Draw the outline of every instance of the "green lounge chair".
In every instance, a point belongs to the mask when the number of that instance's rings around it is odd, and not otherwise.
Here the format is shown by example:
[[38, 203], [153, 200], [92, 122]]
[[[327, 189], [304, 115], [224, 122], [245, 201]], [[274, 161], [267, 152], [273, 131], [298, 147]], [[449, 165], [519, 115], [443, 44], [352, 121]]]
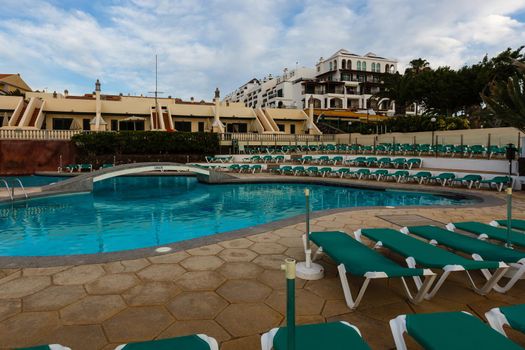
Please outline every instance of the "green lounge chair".
[[482, 180], [478, 182], [478, 189], [479, 187], [480, 189], [483, 184], [487, 184], [490, 190], [492, 187], [492, 185], [496, 185], [495, 186], [499, 193], [500, 192], [502, 191], [503, 187], [507, 185], [512, 184], [512, 179], [507, 176], [497, 176], [490, 179], [488, 179]]
[[417, 183], [421, 184], [425, 181], [426, 181], [432, 176], [430, 172], [426, 171], [421, 171], [413, 175], [409, 175], [404, 179], [408, 182], [409, 181], [419, 182]]
[[506, 154], [506, 147], [502, 147], [496, 146], [493, 145], [488, 147], [487, 151], [489, 155], [489, 158], [492, 158], [492, 156], [501, 156]]
[[442, 186], [446, 186], [447, 182], [451, 181], [455, 179], [455, 175], [454, 173], [446, 172], [438, 175], [429, 177], [427, 180], [427, 182], [438, 183]]
[[101, 165], [100, 169], [104, 169], [113, 168], [114, 166], [114, 164], [108, 163], [104, 163], [106, 164], [102, 164], [102, 167]]
[[521, 347], [496, 331], [471, 314], [464, 312], [439, 312], [441, 313], [421, 314], [415, 314], [401, 315], [390, 321], [390, 326], [397, 350], [406, 350], [407, 348], [403, 336], [404, 332], [408, 334], [425, 349], [430, 350], [501, 350], [515, 350], [522, 349]]
[[276, 156], [275, 156], [273, 160], [277, 163], [282, 162], [280, 163], [284, 162], [285, 158], [283, 155], [278, 155]]
[[[312, 232], [309, 236], [310, 240], [320, 248], [316, 251], [316, 256], [320, 253], [325, 253], [336, 262], [346, 302], [349, 308], [354, 309], [358, 306], [369, 284], [372, 279], [399, 277], [403, 280], [403, 286], [408, 297], [411, 302], [418, 303], [424, 299], [424, 297], [430, 288], [436, 276], [431, 270], [425, 269], [417, 269], [406, 268], [401, 266], [370, 248], [360, 243], [350, 236], [343, 232], [337, 231], [332, 232]], [[404, 279], [404, 277], [425, 276], [425, 280], [416, 295], [413, 298]], [[360, 276], [365, 278], [365, 279], [354, 301], [346, 275], [347, 272], [355, 276]]]
[[332, 172], [332, 168], [328, 167], [323, 167], [319, 169], [318, 174], [319, 174], [323, 177], [327, 176], [326, 175], [331, 173]]
[[[471, 255], [474, 260], [502, 261], [511, 266], [515, 271], [513, 277], [503, 286], [495, 284], [494, 290], [500, 293], [506, 293], [525, 273], [525, 253], [514, 249], [510, 249], [500, 245], [496, 245], [471, 237], [453, 232], [446, 229], [434, 226], [412, 226], [402, 228], [401, 231], [405, 233], [411, 233], [427, 240], [431, 243], [436, 245], [440, 244], [452, 249], [458, 251]], [[488, 281], [493, 275], [487, 270], [482, 270], [482, 274]]]
[[[511, 222], [511, 227], [512, 229], [516, 229], [521, 231], [525, 231], [525, 220], [517, 219], [512, 219]], [[508, 220], [505, 219], [501, 220], [494, 220], [489, 224], [496, 227], [501, 226], [507, 227], [507, 221]]]
[[117, 346], [114, 350], [173, 350], [177, 349], [186, 350], [217, 350], [219, 349], [217, 341], [213, 338], [203, 334], [196, 334], [192, 335], [178, 337], [141, 342], [131, 343]]
[[508, 326], [520, 332], [525, 333], [525, 304], [520, 304], [518, 305], [507, 306], [491, 309], [489, 312], [485, 313], [486, 318], [492, 328], [496, 330], [503, 335], [506, 336], [504, 326]]
[[305, 169], [306, 174], [310, 176], [317, 176], [319, 172], [319, 168], [316, 166], [312, 166]]
[[265, 155], [267, 156], [263, 156], [262, 159], [262, 160], [264, 163], [268, 163], [273, 161], [273, 157], [270, 155]]
[[283, 166], [276, 169], [277, 173], [282, 174], [280, 175], [293, 174], [293, 170], [292, 166]]
[[404, 168], [407, 162], [406, 158], [395, 158], [394, 160], [393, 158], [391, 165], [395, 167], [396, 168]]
[[369, 169], [359, 169], [353, 173], [354, 176], [359, 179], [367, 178], [370, 174], [371, 173]]
[[245, 172], [249, 172], [250, 170], [250, 165], [245, 164], [240, 166], [238, 172], [239, 170], [239, 173]]
[[335, 156], [330, 159], [329, 163], [333, 163], [331, 164], [336, 165], [337, 163], [341, 163], [342, 165], [343, 161], [343, 157], [341, 156]]
[[253, 173], [252, 174], [256, 173], [257, 172], [262, 172], [262, 165], [258, 164], [257, 164], [250, 166], [249, 170]]
[[79, 164], [78, 167], [78, 171], [81, 172], [85, 170], [89, 171], [90, 173], [93, 169], [92, 164]]
[[480, 145], [472, 145], [469, 149], [469, 153], [471, 158], [474, 156], [481, 156], [486, 152], [486, 148], [484, 146]]
[[469, 174], [460, 178], [456, 178], [451, 181], [452, 184], [458, 183], [462, 185], [466, 184], [469, 189], [483, 179], [482, 178], [481, 176], [476, 174]]
[[378, 161], [377, 157], [367, 157], [365, 161], [365, 165], [369, 167], [372, 166], [376, 166]]
[[313, 158], [312, 156], [304, 156], [298, 159], [298, 161], [302, 164], [308, 163], [312, 162]]
[[[376, 228], [374, 229], [363, 229], [353, 232], [356, 239], [360, 241], [362, 235], [376, 242], [376, 247], [385, 247], [401, 256], [405, 257], [408, 267], [413, 268], [417, 266], [421, 266], [434, 269], [441, 269], [443, 273], [432, 289], [425, 297], [427, 300], [433, 298], [451, 272], [463, 271], [467, 274], [469, 282], [476, 293], [483, 295], [487, 294], [492, 290], [494, 286], [503, 276], [509, 267], [504, 262], [483, 261], [475, 261], [455, 254], [427, 243], [396, 230], [388, 228]], [[470, 275], [469, 270], [480, 270], [482, 269], [497, 269], [493, 277], [482, 286], [477, 287]], [[418, 287], [423, 284], [419, 276], [414, 276], [415, 283]]]
[[341, 178], [343, 178], [348, 175], [349, 175], [351, 171], [350, 170], [349, 168], [340, 168], [336, 170], [334, 170], [333, 169], [332, 174]]
[[388, 170], [384, 169], [379, 169], [370, 173], [368, 177], [370, 178], [374, 178], [378, 181], [380, 181], [383, 176], [388, 175]]
[[328, 163], [330, 162], [330, 158], [327, 156], [321, 156], [313, 160], [315, 163], [320, 164]]
[[47, 345], [43, 345], [31, 347], [23, 348], [18, 348], [18, 350], [71, 350], [71, 348], [63, 346], [59, 344], [51, 344]]
[[205, 159], [207, 163], [212, 163], [216, 161], [216, 157], [214, 156], [205, 156]]
[[[495, 227], [488, 224], [477, 222], [469, 221], [471, 222], [460, 222], [450, 223], [446, 225], [446, 228], [454, 232], [456, 228], [465, 231], [472, 233], [477, 235], [479, 239], [491, 239], [503, 242], [507, 242], [507, 229]], [[511, 243], [525, 248], [525, 234], [519, 231], [511, 230], [509, 239]]]
[[406, 167], [409, 169], [413, 169], [411, 168], [416, 167], [420, 168], [422, 164], [422, 163], [421, 159], [417, 158], [411, 158], [406, 161]]
[[355, 157], [357, 158], [350, 159], [350, 158], [346, 160], [346, 163], [350, 165], [358, 166], [360, 165], [364, 165], [366, 161], [366, 157]]
[[68, 164], [67, 166], [66, 164], [65, 170], [71, 173], [76, 170], [78, 169], [78, 165], [76, 164]]
[[392, 166], [393, 163], [391, 158], [384, 157], [386, 158], [380, 158], [377, 162], [377, 163], [380, 168], [383, 167], [388, 167]]
[[255, 155], [250, 157], [244, 158], [243, 157], [243, 161], [246, 162], [253, 163], [261, 161], [261, 157], [257, 155]]
[[300, 175], [304, 175], [305, 173], [306, 172], [304, 167], [302, 166], [295, 166], [297, 167], [293, 167], [293, 175], [296, 176], [300, 174]]
[[384, 179], [387, 181], [390, 179], [394, 179], [395, 181], [399, 183], [409, 175], [409, 172], [405, 170], [398, 170], [393, 173], [389, 173], [384, 175]]
[[240, 171], [240, 167], [242, 167], [238, 164], [233, 164], [228, 167], [228, 170], [236, 172]]
[[[296, 326], [296, 350], [317, 350], [321, 349], [340, 350], [352, 349], [353, 350], [370, 350], [370, 348], [362, 338], [358, 328], [344, 321], [334, 322]], [[287, 343], [287, 334], [286, 327], [282, 327], [273, 329], [261, 337], [261, 350], [288, 350]]]

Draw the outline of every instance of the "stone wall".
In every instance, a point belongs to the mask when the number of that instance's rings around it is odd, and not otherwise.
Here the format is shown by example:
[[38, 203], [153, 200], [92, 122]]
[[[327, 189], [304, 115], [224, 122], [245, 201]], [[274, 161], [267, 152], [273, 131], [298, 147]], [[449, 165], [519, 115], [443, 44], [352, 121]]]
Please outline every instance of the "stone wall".
[[71, 163], [75, 163], [76, 152], [73, 144], [69, 141], [52, 141], [12, 140], [0, 140], [0, 175], [28, 175], [33, 174], [37, 171], [56, 171], [60, 163], [60, 156], [62, 156], [62, 163], [64, 166]]

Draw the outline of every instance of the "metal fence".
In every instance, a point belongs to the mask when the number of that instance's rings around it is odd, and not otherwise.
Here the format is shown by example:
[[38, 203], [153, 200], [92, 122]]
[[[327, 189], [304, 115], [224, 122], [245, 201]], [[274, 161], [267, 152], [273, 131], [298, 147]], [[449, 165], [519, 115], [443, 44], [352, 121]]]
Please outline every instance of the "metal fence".
[[234, 140], [245, 143], [247, 142], [258, 143], [263, 142], [268, 143], [294, 143], [298, 142], [302, 143], [307, 142], [335, 142], [335, 135], [331, 134], [320, 135], [300, 134], [269, 134], [247, 133], [224, 133], [220, 135], [220, 141], [224, 141], [226, 142]]

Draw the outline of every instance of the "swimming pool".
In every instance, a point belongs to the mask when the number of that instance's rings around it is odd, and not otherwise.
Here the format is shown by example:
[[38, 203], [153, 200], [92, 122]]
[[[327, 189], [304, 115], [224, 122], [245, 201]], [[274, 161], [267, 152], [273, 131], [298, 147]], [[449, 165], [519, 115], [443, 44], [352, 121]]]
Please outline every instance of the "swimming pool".
[[118, 251], [157, 246], [253, 226], [291, 217], [304, 213], [305, 200], [303, 192], [306, 187], [311, 190], [311, 206], [314, 211], [339, 208], [365, 206], [448, 205], [471, 204], [473, 199], [465, 199], [413, 192], [391, 191], [381, 191], [334, 186], [274, 183], [221, 185], [208, 185], [199, 183], [195, 177], [180, 177], [152, 176], [148, 177], [123, 177], [106, 180], [95, 184], [94, 192], [87, 194], [45, 198], [15, 203], [13, 207], [0, 207], [0, 256], [42, 256], [88, 254]]
[[19, 187], [19, 183], [15, 181], [16, 178], [20, 179], [24, 187], [38, 187], [65, 180], [69, 178], [68, 176], [41, 176], [34, 175], [30, 176], [12, 176], [2, 177], [8, 181], [10, 187]]

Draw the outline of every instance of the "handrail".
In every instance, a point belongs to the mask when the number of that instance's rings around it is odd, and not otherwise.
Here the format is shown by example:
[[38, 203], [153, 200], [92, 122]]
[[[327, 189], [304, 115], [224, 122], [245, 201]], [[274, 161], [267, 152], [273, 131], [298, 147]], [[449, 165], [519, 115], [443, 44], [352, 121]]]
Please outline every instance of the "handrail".
[[[25, 196], [25, 198], [28, 198], [28, 195], [23, 185], [21, 180], [18, 178], [16, 178], [12, 181], [17, 181], [20, 186], [20, 189], [21, 187], [23, 193]], [[14, 197], [14, 185], [12, 188], [13, 195], [12, 198]]]
[[9, 196], [11, 200], [13, 200], [13, 196], [9, 188], [8, 182], [4, 178], [0, 178], [0, 182], [4, 184]]

